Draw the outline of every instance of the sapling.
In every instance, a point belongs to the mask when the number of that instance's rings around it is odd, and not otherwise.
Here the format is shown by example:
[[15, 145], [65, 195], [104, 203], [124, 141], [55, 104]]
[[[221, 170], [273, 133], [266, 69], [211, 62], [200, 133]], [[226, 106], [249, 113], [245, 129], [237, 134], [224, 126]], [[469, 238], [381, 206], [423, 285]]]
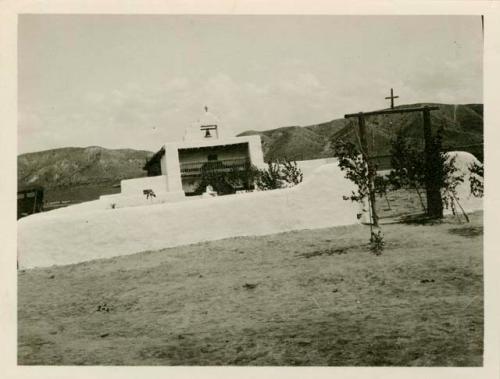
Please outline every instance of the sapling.
[[271, 190], [295, 186], [303, 181], [303, 174], [296, 161], [292, 161], [285, 159], [274, 161], [268, 162], [268, 168], [260, 170], [256, 182], [257, 188], [261, 190]]
[[295, 186], [303, 181], [303, 174], [298, 165], [296, 161], [286, 160], [286, 159], [281, 161], [281, 174], [282, 180], [290, 186]]
[[467, 222], [471, 221], [460, 203], [457, 188], [464, 180], [464, 174], [459, 172], [459, 171], [455, 164], [456, 160], [456, 156], [449, 156], [443, 152], [442, 146], [443, 134], [443, 129], [439, 128], [432, 139], [430, 147], [431, 153], [433, 158], [430, 162], [430, 173], [433, 180], [439, 187], [441, 191], [441, 195], [442, 203], [444, 207], [451, 210], [453, 215], [458, 216], [456, 210], [456, 206], [458, 206]]
[[442, 161], [443, 167], [443, 178], [442, 195], [443, 205], [447, 208], [451, 209], [453, 215], [457, 215], [455, 204], [459, 207], [467, 222], [470, 222], [469, 218], [467, 214], [461, 205], [459, 199], [457, 191], [457, 187], [464, 182], [464, 175], [457, 172], [458, 170], [455, 164], [456, 156], [447, 158], [443, 155]]
[[380, 230], [376, 233], [373, 230], [373, 225], [378, 226], [377, 216], [374, 211], [374, 207], [372, 202], [375, 194], [375, 188], [374, 183], [378, 183], [380, 192], [385, 180], [376, 174], [376, 168], [368, 163], [363, 154], [361, 154], [353, 143], [339, 140], [335, 142], [334, 154], [338, 159], [340, 169], [345, 173], [345, 177], [355, 184], [356, 190], [351, 192], [351, 194], [343, 196], [344, 200], [349, 200], [359, 203], [362, 208], [365, 201], [368, 200], [368, 210], [370, 218], [370, 249], [372, 252], [372, 246], [379, 256], [383, 249], [383, 236]]
[[283, 188], [284, 184], [282, 180], [280, 163], [276, 162], [270, 161], [269, 160], [267, 169], [259, 170], [259, 174], [257, 178], [257, 185], [258, 189], [263, 190], [271, 190], [276, 189]]
[[464, 175], [459, 173], [455, 163], [456, 157], [449, 158], [443, 151], [442, 146], [442, 129], [438, 129], [436, 135], [432, 137], [429, 148], [431, 152], [432, 159], [426, 165], [424, 152], [410, 145], [409, 142], [400, 131], [392, 142], [391, 159], [392, 169], [388, 177], [390, 184], [393, 189], [406, 188], [415, 190], [418, 196], [423, 209], [427, 211], [421, 195], [419, 189], [426, 185], [426, 176], [431, 176], [432, 181], [438, 185], [441, 191], [441, 198], [444, 207], [450, 209], [454, 215], [457, 215], [456, 207], [459, 207], [465, 219], [469, 222], [468, 216], [460, 203], [457, 188], [463, 181]]
[[376, 177], [376, 172], [373, 167], [370, 166], [363, 155], [358, 150], [356, 146], [353, 143], [340, 140], [335, 143], [334, 152], [335, 157], [338, 158], [338, 164], [341, 170], [345, 172], [345, 177], [355, 184], [356, 190], [351, 192], [351, 194], [343, 196], [344, 200], [349, 200], [359, 203], [362, 208], [365, 201], [368, 200], [370, 217], [372, 223], [376, 225], [378, 220], [376, 214], [374, 214], [370, 195], [374, 194], [375, 190], [369, 176]]
[[378, 232], [376, 233], [372, 231], [370, 241], [370, 251], [375, 255], [381, 255], [384, 248], [385, 243], [383, 239], [383, 235], [380, 229]]
[[469, 181], [471, 194], [476, 197], [483, 197], [484, 189], [484, 165], [473, 162], [469, 167]]
[[427, 212], [422, 196], [419, 189], [425, 184], [425, 164], [423, 152], [418, 150], [410, 145], [408, 141], [400, 130], [391, 143], [391, 164], [392, 168], [388, 176], [388, 181], [391, 187], [396, 190], [403, 188], [414, 190], [418, 197], [423, 210]]
[[387, 203], [389, 210], [391, 209], [391, 205], [387, 196], [388, 189], [390, 184], [389, 179], [385, 177], [380, 175], [376, 175], [374, 179], [374, 189], [376, 194], [380, 197], [384, 197]]

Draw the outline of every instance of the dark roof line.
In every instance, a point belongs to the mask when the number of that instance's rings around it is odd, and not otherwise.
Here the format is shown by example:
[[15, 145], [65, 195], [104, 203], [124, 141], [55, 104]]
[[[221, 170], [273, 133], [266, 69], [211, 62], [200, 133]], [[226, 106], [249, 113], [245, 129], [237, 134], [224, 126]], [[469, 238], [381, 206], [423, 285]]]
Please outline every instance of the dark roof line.
[[158, 161], [162, 158], [165, 153], [165, 148], [163, 147], [153, 155], [146, 163], [143, 168], [143, 170], [147, 170], [150, 166]]

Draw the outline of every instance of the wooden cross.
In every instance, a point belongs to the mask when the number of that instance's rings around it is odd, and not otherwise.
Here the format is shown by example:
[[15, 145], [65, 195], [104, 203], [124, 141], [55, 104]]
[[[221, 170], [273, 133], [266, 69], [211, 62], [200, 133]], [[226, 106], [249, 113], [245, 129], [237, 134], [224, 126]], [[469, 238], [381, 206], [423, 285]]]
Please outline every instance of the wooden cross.
[[394, 109], [394, 100], [395, 98], [399, 98], [399, 96], [394, 96], [393, 93], [393, 88], [391, 88], [391, 95], [389, 97], [385, 97], [385, 99], [390, 99], [391, 101], [391, 109]]

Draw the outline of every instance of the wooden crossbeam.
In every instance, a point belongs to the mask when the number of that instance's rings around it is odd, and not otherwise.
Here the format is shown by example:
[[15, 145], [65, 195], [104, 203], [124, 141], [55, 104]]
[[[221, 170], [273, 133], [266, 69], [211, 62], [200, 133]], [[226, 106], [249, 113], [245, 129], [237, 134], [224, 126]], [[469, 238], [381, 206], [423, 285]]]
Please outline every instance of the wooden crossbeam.
[[215, 130], [217, 129], [217, 125], [213, 124], [215, 125], [204, 125], [200, 126], [200, 130]]
[[367, 112], [362, 112], [347, 114], [343, 117], [347, 118], [351, 118], [365, 116], [381, 115], [388, 114], [396, 114], [403, 113], [418, 112], [438, 110], [440, 108], [436, 106], [423, 106], [425, 107], [406, 108], [390, 109], [377, 111]]

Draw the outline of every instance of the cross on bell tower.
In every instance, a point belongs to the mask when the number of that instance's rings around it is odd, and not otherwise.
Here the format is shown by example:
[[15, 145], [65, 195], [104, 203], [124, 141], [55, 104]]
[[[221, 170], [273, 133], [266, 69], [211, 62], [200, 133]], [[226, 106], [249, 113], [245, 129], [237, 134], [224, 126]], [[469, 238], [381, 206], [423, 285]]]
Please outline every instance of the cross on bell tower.
[[393, 92], [393, 88], [391, 88], [391, 95], [389, 97], [385, 97], [385, 99], [390, 99], [391, 101], [391, 109], [394, 109], [394, 100], [395, 98], [399, 98], [399, 96], [394, 96]]

